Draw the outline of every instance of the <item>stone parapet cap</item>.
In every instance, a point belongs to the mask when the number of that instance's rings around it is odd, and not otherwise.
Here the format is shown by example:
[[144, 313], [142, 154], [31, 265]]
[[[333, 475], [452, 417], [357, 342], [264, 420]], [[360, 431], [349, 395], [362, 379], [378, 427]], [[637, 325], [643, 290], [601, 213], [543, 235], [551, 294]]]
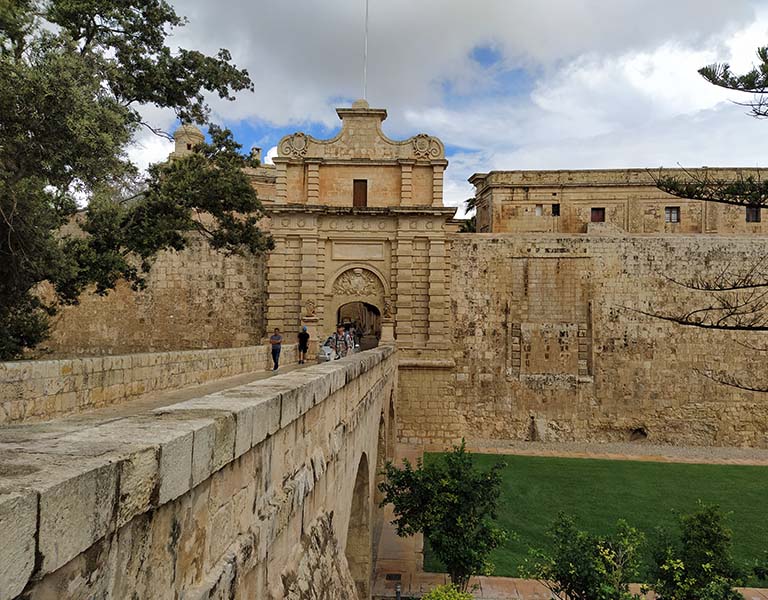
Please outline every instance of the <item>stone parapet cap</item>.
[[443, 359], [421, 358], [404, 357], [398, 360], [398, 368], [421, 369], [453, 369], [457, 366], [453, 359]]
[[551, 170], [529, 170], [493, 171], [486, 173], [475, 173], [467, 180], [479, 190], [488, 188], [521, 186], [528, 187], [591, 187], [603, 185], [630, 186], [655, 186], [655, 178], [660, 174], [684, 178], [701, 177], [728, 179], [740, 175], [752, 175], [764, 178], [768, 178], [768, 168], [740, 167], [702, 167], [689, 169], [679, 168], [663, 168], [591, 169]]
[[492, 233], [473, 233], [447, 232], [447, 238], [453, 241], [470, 240], [502, 240], [539, 243], [545, 242], [552, 243], [561, 240], [565, 242], [582, 241], [586, 243], [592, 243], [600, 239], [615, 241], [629, 241], [641, 239], [655, 239], [673, 241], [711, 239], [726, 241], [730, 239], [743, 241], [745, 239], [763, 240], [768, 237], [768, 233], [753, 232], [737, 233], [715, 233], [711, 232], [693, 233], [631, 233], [621, 229], [620, 233], [572, 233], [550, 232], [514, 232]]

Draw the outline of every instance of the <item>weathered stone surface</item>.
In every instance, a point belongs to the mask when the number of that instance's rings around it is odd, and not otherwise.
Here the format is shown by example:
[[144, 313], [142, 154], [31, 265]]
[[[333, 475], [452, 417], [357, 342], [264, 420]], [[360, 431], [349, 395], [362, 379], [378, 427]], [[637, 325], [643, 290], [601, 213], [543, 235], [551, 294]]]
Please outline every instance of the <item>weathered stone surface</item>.
[[161, 445], [159, 476], [160, 482], [158, 502], [164, 504], [176, 498], [190, 490], [192, 471], [193, 433], [189, 432], [181, 435]]
[[34, 492], [18, 493], [0, 493], [0, 540], [4, 540], [0, 545], [0, 600], [10, 600], [22, 592], [33, 571], [35, 563], [37, 520], [37, 496]]
[[[360, 362], [361, 368], [341, 367], [341, 372], [358, 376], [334, 392], [329, 392], [340, 368], [337, 364], [319, 365], [308, 374], [279, 374], [266, 386], [247, 385], [156, 411], [89, 427], [88, 421], [63, 425], [32, 425], [0, 437], [0, 489], [12, 488], [32, 499], [17, 510], [7, 494], [0, 496], [0, 533], [10, 541], [0, 552], [0, 574], [15, 594], [21, 589], [32, 600], [113, 598], [117, 600], [193, 598], [295, 598], [349, 598], [350, 580], [344, 548], [369, 548], [370, 522], [363, 531], [348, 526], [355, 497], [357, 505], [367, 497], [354, 488], [357, 472], [373, 479], [377, 453], [387, 451], [380, 441], [389, 437], [395, 424], [384, 419], [385, 435], [378, 433], [382, 415], [392, 415], [398, 373], [391, 347], [383, 347], [347, 358], [343, 363]], [[27, 529], [6, 536], [8, 506], [32, 521]], [[280, 408], [285, 396], [295, 399], [298, 414], [280, 427]], [[34, 537], [40, 539], [40, 562], [35, 572]], [[37, 530], [37, 492], [41, 495], [40, 526]], [[346, 543], [349, 535], [359, 535], [358, 545]], [[244, 413], [252, 416], [248, 420], [237, 422]]]
[[115, 513], [118, 476], [118, 465], [114, 462], [86, 469], [80, 473], [57, 483], [40, 491], [39, 520], [39, 552], [42, 558], [41, 571], [45, 573], [54, 571], [94, 544], [98, 540], [114, 529], [116, 517]]

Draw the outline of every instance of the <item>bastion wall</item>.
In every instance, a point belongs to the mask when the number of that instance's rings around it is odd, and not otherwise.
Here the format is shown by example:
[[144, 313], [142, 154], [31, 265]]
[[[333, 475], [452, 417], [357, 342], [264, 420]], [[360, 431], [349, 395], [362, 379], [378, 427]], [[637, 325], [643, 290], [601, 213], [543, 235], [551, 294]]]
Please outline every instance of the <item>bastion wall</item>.
[[88, 292], [82, 294], [79, 305], [63, 307], [53, 320], [51, 338], [34, 351], [36, 357], [54, 358], [200, 349], [242, 347], [258, 343], [264, 335], [265, 278], [265, 257], [228, 256], [211, 248], [203, 238], [193, 237], [184, 251], [164, 251], [159, 254], [148, 275], [146, 289], [135, 291], [125, 282], [120, 282], [116, 288], [103, 296]]
[[407, 442], [444, 445], [465, 437], [474, 443], [514, 439], [614, 441], [646, 438], [656, 443], [768, 447], [768, 399], [764, 395], [725, 386], [712, 380], [724, 373], [750, 384], [766, 384], [763, 353], [743, 345], [763, 346], [761, 334], [747, 335], [682, 326], [645, 315], [638, 311], [675, 315], [711, 305], [712, 296], [673, 284], [670, 279], [687, 281], [699, 274], [711, 275], [726, 269], [749, 269], [764, 259], [766, 238], [689, 235], [635, 235], [592, 232], [587, 235], [505, 234], [454, 235], [451, 239], [451, 345], [438, 360], [416, 359], [401, 362], [399, 436]]

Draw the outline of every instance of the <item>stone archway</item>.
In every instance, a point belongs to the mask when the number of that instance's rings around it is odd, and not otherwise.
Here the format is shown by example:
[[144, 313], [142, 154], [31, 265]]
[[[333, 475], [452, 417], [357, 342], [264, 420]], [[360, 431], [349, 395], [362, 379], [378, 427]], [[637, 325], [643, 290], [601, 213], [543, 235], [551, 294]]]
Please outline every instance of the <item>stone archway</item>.
[[370, 600], [370, 583], [372, 571], [371, 505], [369, 478], [369, 468], [367, 455], [363, 453], [359, 463], [353, 492], [345, 553], [349, 567], [350, 573], [355, 583], [359, 600]]
[[380, 339], [382, 330], [381, 315], [379, 309], [375, 306], [366, 302], [355, 301], [350, 303], [345, 304], [339, 307], [337, 314], [337, 323], [344, 324], [347, 328], [354, 326], [358, 336], [357, 340], [360, 344], [360, 350], [366, 350], [377, 346]]
[[329, 281], [326, 288], [325, 320], [324, 328], [330, 331], [334, 330], [340, 315], [340, 308], [349, 305], [366, 306], [372, 315], [378, 313], [379, 319], [371, 318], [379, 330], [377, 334], [381, 335], [381, 320], [388, 317], [388, 311], [391, 311], [391, 305], [388, 300], [388, 288], [382, 276], [373, 269], [362, 266], [352, 265], [338, 272]]

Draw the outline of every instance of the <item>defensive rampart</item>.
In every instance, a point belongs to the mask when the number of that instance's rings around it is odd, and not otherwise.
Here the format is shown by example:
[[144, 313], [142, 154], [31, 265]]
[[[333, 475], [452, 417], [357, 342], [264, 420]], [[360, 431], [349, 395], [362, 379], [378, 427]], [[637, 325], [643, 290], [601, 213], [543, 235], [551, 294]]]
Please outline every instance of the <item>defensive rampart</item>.
[[758, 387], [767, 385], [761, 333], [749, 335], [682, 326], [643, 314], [649, 312], [673, 317], [718, 304], [711, 294], [692, 291], [674, 283], [709, 278], [724, 272], [762, 272], [768, 243], [766, 237], [682, 235], [613, 235], [594, 232], [588, 235], [506, 234], [454, 236], [452, 240], [451, 306], [452, 348], [435, 361], [402, 358], [399, 432], [404, 441], [443, 444], [464, 436], [471, 440], [544, 440], [625, 441], [639, 439], [679, 445], [768, 446], [768, 399], [762, 394], [726, 386], [713, 380], [726, 377]]
[[317, 365], [131, 417], [91, 424], [56, 422], [8, 427], [0, 433], [0, 598], [87, 600], [95, 598], [210, 599], [256, 598], [293, 599], [338, 598], [368, 597], [376, 514], [373, 500], [377, 464], [392, 451], [392, 428], [397, 380], [396, 356], [393, 347], [384, 346], [331, 363]]

